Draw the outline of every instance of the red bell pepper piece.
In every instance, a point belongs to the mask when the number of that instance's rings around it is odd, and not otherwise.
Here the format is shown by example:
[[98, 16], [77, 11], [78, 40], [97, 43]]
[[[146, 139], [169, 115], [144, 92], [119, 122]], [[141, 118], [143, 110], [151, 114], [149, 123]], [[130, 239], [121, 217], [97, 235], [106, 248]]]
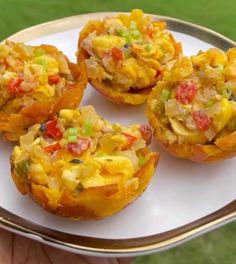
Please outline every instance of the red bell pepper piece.
[[156, 72], [155, 77], [158, 78], [162, 73], [162, 71], [158, 69], [157, 71], [156, 69]]
[[135, 141], [138, 139], [136, 137], [129, 134], [123, 132], [122, 134], [126, 137], [127, 141], [126, 146], [125, 144], [124, 149], [128, 149], [130, 146], [131, 148], [131, 146], [134, 142]]
[[50, 145], [46, 147], [44, 147], [44, 150], [49, 153], [52, 153], [56, 151], [61, 149], [61, 146], [58, 142], [52, 145]]
[[88, 149], [89, 149], [90, 145], [90, 140], [86, 138], [84, 138], [78, 137], [78, 139], [76, 143], [68, 143], [67, 146], [68, 151], [77, 156], [79, 156]]
[[54, 139], [58, 140], [62, 138], [62, 133], [57, 127], [57, 121], [58, 120], [55, 119], [51, 120], [47, 122], [46, 122], [45, 126], [45, 130], [44, 135], [48, 137], [54, 138]]
[[176, 88], [176, 93], [175, 97], [177, 101], [183, 104], [187, 104], [191, 102], [192, 102], [193, 99], [197, 92], [197, 90], [196, 86], [194, 82], [188, 81], [190, 82], [184, 82], [178, 85], [177, 90]]
[[153, 38], [154, 31], [152, 30], [154, 29], [149, 29], [146, 34], [147, 34], [147, 35], [149, 38]]
[[122, 60], [123, 59], [123, 55], [121, 49], [116, 47], [113, 47], [111, 50], [111, 54], [114, 60], [117, 61]]
[[20, 88], [20, 84], [22, 83], [24, 79], [19, 77], [16, 78], [14, 78], [10, 79], [9, 83], [7, 85], [7, 90], [10, 94], [15, 95], [16, 95], [26, 92], [24, 91]]
[[193, 111], [192, 114], [193, 119], [195, 122], [199, 130], [204, 131], [208, 130], [208, 129], [210, 125], [210, 119], [207, 115], [207, 114], [201, 111]]
[[57, 75], [52, 75], [48, 76], [48, 82], [50, 85], [57, 84], [58, 84], [60, 80], [60, 76], [56, 74]]

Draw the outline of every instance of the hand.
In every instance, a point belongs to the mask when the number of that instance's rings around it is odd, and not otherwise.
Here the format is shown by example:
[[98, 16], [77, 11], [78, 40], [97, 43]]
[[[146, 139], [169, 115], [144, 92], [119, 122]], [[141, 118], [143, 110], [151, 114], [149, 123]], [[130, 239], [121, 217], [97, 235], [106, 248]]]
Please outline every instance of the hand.
[[104, 258], [79, 255], [58, 249], [44, 244], [15, 234], [0, 228], [0, 263], [9, 264], [18, 264], [22, 263], [27, 264], [55, 264], [73, 263], [82, 264], [127, 264], [131, 262], [131, 258]]

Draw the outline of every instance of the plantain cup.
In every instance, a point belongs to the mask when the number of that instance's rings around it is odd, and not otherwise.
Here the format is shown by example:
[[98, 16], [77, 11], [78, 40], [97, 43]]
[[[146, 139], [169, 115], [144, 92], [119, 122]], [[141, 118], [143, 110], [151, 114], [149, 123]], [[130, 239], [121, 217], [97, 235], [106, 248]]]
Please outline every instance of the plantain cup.
[[165, 69], [166, 64], [176, 59], [182, 53], [181, 44], [176, 42], [171, 34], [167, 31], [165, 22], [159, 21], [151, 21], [149, 16], [144, 15], [142, 11], [138, 9], [133, 9], [130, 14], [119, 14], [113, 17], [107, 17], [102, 20], [89, 21], [82, 30], [79, 37], [77, 54], [78, 60], [85, 57], [88, 73], [88, 77], [91, 85], [113, 103], [120, 104], [138, 105], [144, 103], [153, 86], [160, 80]]
[[171, 70], [165, 74], [162, 81], [155, 87], [149, 97], [147, 107], [147, 115], [150, 124], [155, 130], [154, 134], [157, 140], [168, 152], [174, 156], [199, 162], [214, 162], [235, 156], [236, 152], [236, 47], [224, 52], [213, 47], [205, 52], [200, 52], [196, 55], [189, 58], [185, 57], [178, 59]]
[[136, 199], [146, 188], [153, 174], [159, 158], [159, 154], [148, 150], [147, 146], [151, 143], [152, 132], [149, 126], [144, 124], [140, 125], [134, 124], [124, 127], [117, 123], [112, 124], [99, 117], [92, 106], [86, 106], [76, 110], [62, 109], [58, 115], [44, 123], [32, 126], [27, 134], [20, 137], [20, 144], [14, 148], [11, 157], [11, 174], [17, 189], [23, 194], [29, 193], [35, 202], [51, 213], [82, 220], [99, 219], [114, 214]]
[[0, 95], [0, 130], [7, 141], [14, 141], [18, 140], [20, 135], [26, 133], [28, 127], [36, 123], [42, 122], [48, 118], [48, 116], [53, 115], [61, 109], [66, 108], [73, 109], [80, 103], [84, 89], [87, 83], [87, 74], [85, 62], [82, 58], [77, 65], [70, 62], [62, 52], [58, 51], [55, 47], [47, 45], [35, 46], [30, 46], [20, 43], [14, 43], [7, 40], [4, 44], [0, 44], [0, 82], [1, 86]]

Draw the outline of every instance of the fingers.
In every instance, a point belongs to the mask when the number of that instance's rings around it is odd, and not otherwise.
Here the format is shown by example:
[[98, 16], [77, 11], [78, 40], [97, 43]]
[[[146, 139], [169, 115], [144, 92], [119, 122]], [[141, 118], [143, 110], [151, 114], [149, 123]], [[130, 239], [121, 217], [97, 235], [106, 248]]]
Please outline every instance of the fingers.
[[0, 228], [0, 263], [9, 264], [11, 263], [12, 255], [13, 254], [12, 249], [12, 243], [14, 240], [14, 235], [11, 233]]
[[128, 264], [131, 262], [131, 258], [107, 258], [101, 257], [85, 256], [72, 253], [59, 249], [46, 245], [37, 241], [32, 240], [19, 235], [14, 234], [8, 231], [4, 230], [0, 228], [0, 263], [9, 264], [17, 264], [21, 263], [28, 264], [55, 264], [53, 263], [60, 264], [70, 263], [85, 264]]

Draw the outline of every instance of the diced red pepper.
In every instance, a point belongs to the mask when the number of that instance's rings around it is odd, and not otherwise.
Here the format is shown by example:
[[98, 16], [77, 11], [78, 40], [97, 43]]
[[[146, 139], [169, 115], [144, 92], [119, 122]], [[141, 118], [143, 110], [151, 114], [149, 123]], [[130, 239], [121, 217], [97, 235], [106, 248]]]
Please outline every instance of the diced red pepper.
[[147, 34], [147, 35], [149, 38], [153, 38], [154, 31], [152, 30], [154, 29], [149, 29], [146, 34]]
[[152, 138], [152, 131], [150, 127], [146, 124], [142, 124], [139, 129], [140, 132], [143, 138], [146, 142], [146, 144], [147, 146], [151, 144]]
[[111, 52], [112, 56], [115, 61], [118, 61], [123, 59], [123, 55], [121, 49], [116, 47], [113, 47], [111, 50]]
[[54, 138], [54, 139], [58, 140], [62, 138], [62, 133], [57, 127], [57, 121], [58, 120], [55, 119], [51, 120], [47, 122], [46, 122], [45, 126], [45, 130], [44, 135], [48, 137]]
[[157, 69], [159, 70], [156, 70], [156, 72], [155, 77], [158, 78], [161, 74], [162, 73], [161, 70]]
[[20, 84], [23, 82], [23, 78], [17, 77], [18, 78], [14, 78], [10, 79], [9, 83], [7, 85], [7, 91], [11, 94], [15, 95], [24, 93], [25, 91], [20, 88]]
[[90, 140], [86, 138], [84, 138], [78, 137], [78, 139], [76, 143], [68, 143], [67, 146], [68, 151], [77, 156], [79, 156], [88, 149], [89, 149], [90, 145]]
[[52, 75], [48, 76], [48, 82], [50, 85], [57, 84], [58, 84], [60, 80], [60, 76], [56, 74], [57, 75]]
[[61, 149], [61, 146], [58, 142], [52, 145], [50, 145], [46, 147], [44, 147], [44, 150], [49, 153], [52, 153], [56, 151]]
[[127, 143], [125, 144], [124, 149], [128, 149], [130, 146], [131, 148], [131, 146], [134, 142], [135, 141], [138, 139], [136, 137], [126, 133], [122, 133], [126, 138], [127, 139]]
[[197, 88], [194, 82], [190, 81], [187, 82], [184, 82], [178, 85], [176, 90], [176, 94], [175, 97], [177, 101], [183, 104], [186, 104], [191, 103], [197, 92]]
[[210, 125], [210, 119], [207, 115], [207, 114], [201, 111], [193, 111], [192, 115], [193, 117], [193, 119], [197, 126], [199, 130], [204, 131], [208, 130], [208, 129]]

